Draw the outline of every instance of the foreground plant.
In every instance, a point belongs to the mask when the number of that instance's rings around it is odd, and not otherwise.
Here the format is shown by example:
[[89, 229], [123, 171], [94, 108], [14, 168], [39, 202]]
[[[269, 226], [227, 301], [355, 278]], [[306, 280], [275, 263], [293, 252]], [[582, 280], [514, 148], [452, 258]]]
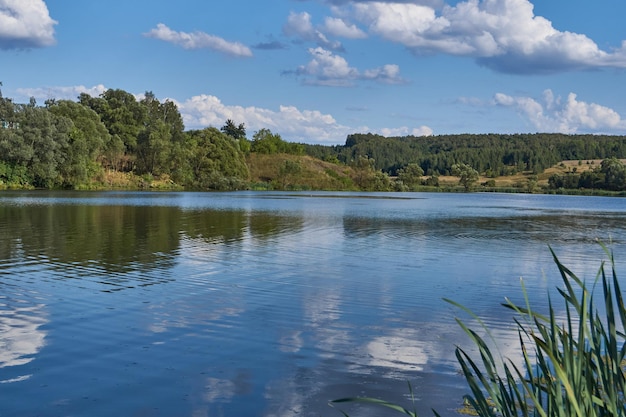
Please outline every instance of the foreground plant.
[[[615, 269], [613, 258], [607, 248], [603, 247], [610, 259], [611, 276], [607, 276], [603, 262], [591, 288], [560, 262], [556, 255], [551, 251], [565, 287], [557, 290], [564, 303], [565, 319], [558, 319], [550, 299], [548, 315], [541, 314], [532, 309], [528, 294], [522, 283], [525, 305], [520, 306], [507, 299], [503, 305], [518, 314], [514, 320], [518, 331], [519, 347], [524, 360], [521, 367], [499, 354], [495, 356], [483, 337], [461, 320], [456, 319], [478, 349], [480, 360], [473, 359], [463, 348], [457, 347], [456, 356], [472, 393], [465, 398], [479, 416], [499, 417], [528, 416], [554, 417], [626, 416], [626, 377], [622, 368], [626, 352], [626, 311]], [[343, 398], [330, 403], [360, 402], [380, 405], [413, 417], [417, 417], [417, 413], [386, 401], [367, 398]], [[493, 340], [489, 330], [479, 318], [468, 309], [451, 300], [445, 300], [470, 314], [487, 332], [487, 336]], [[598, 283], [602, 285], [601, 294], [593, 293]]]

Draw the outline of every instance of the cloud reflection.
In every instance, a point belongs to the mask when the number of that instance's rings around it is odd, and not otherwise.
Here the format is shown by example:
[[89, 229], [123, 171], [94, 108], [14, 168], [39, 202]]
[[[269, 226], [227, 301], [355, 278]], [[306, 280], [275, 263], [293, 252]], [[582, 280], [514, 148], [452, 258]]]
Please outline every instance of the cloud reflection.
[[[4, 308], [0, 310], [0, 368], [4, 368], [24, 365], [34, 360], [34, 356], [45, 346], [45, 342], [46, 332], [40, 327], [48, 322], [43, 304], [16, 307], [5, 304], [0, 304]], [[28, 379], [30, 375], [21, 376], [1, 381], [0, 383], [9, 383], [22, 381]]]

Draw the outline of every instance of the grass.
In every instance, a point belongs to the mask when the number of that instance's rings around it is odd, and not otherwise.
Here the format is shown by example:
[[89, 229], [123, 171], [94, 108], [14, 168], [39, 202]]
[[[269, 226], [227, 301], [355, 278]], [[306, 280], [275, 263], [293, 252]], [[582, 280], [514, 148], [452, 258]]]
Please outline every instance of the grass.
[[[284, 154], [277, 154], [269, 155], [253, 153], [247, 156], [247, 162], [250, 172], [250, 180], [253, 188], [301, 190], [328, 190], [351, 191], [357, 189], [352, 178], [354, 174], [352, 168], [346, 166], [323, 161], [304, 155], [300, 156]], [[301, 168], [300, 172], [290, 175], [286, 182], [281, 180], [279, 172], [286, 161], [296, 162]], [[265, 186], [261, 187], [264, 182]]]
[[[462, 347], [456, 347], [456, 356], [471, 393], [466, 396], [467, 411], [486, 417], [516, 417], [520, 416], [565, 417], [626, 416], [626, 379], [623, 367], [626, 351], [626, 310], [615, 269], [612, 254], [603, 246], [610, 260], [609, 266], [602, 263], [597, 276], [590, 284], [579, 278], [552, 254], [564, 286], [558, 290], [559, 299], [563, 303], [565, 318], [558, 318], [551, 299], [546, 315], [533, 309], [529, 295], [522, 284], [524, 304], [518, 305], [507, 299], [503, 306], [516, 313], [515, 324], [518, 334], [520, 352], [524, 359], [523, 365], [517, 365], [490, 348], [485, 337], [494, 341], [486, 325], [469, 309], [451, 300], [445, 300], [470, 315], [485, 333], [484, 337], [457, 317], [457, 322], [470, 338], [477, 349], [478, 358], [471, 357]], [[416, 412], [386, 401], [369, 398], [345, 398], [330, 402], [334, 406], [343, 403], [356, 402], [382, 406], [413, 417], [417, 416]]]

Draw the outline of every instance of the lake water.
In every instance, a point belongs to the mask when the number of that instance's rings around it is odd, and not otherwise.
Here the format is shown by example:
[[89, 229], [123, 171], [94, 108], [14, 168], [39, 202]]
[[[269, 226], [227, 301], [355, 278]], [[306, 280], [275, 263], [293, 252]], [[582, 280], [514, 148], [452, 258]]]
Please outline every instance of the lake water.
[[[407, 381], [414, 387], [417, 410], [425, 417], [432, 406], [444, 415], [454, 415], [467, 390], [454, 356], [455, 345], [471, 346], [453, 319], [464, 314], [442, 300], [445, 296], [470, 307], [490, 325], [505, 357], [518, 358], [510, 313], [500, 305], [505, 296], [521, 301], [520, 276], [540, 309], [545, 307], [548, 292], [561, 284], [548, 247], [575, 273], [592, 281], [605, 255], [596, 239], [611, 243], [620, 276], [625, 276], [626, 200], [613, 198], [506, 194], [356, 193], [263, 193], [1, 192], [0, 203], [0, 416], [340, 416], [327, 401], [346, 396], [376, 396], [409, 405]], [[380, 409], [355, 410], [355, 416], [380, 415]]]

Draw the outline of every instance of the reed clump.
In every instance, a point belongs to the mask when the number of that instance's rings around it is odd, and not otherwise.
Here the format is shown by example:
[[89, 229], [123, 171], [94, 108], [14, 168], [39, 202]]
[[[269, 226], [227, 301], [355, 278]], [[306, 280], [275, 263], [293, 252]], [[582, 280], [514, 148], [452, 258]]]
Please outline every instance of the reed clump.
[[[602, 263], [595, 279], [588, 284], [561, 263], [552, 250], [552, 254], [564, 286], [558, 289], [558, 297], [565, 308], [558, 318], [553, 302], [549, 300], [547, 313], [541, 313], [533, 309], [530, 298], [522, 282], [524, 305], [519, 305], [508, 299], [502, 305], [515, 313], [515, 321], [523, 364], [516, 364], [492, 348], [494, 341], [486, 325], [469, 309], [451, 300], [446, 300], [469, 314], [482, 330], [481, 334], [461, 319], [456, 319], [478, 350], [475, 358], [461, 347], [457, 347], [455, 353], [471, 393], [465, 397], [466, 408], [483, 417], [563, 417], [626, 416], [626, 379], [624, 371], [626, 352], [626, 312], [612, 254], [603, 246], [610, 260], [609, 265]], [[346, 398], [332, 401], [331, 405], [348, 402], [360, 402], [380, 405], [410, 416], [416, 417], [417, 413], [396, 404], [370, 398]]]

